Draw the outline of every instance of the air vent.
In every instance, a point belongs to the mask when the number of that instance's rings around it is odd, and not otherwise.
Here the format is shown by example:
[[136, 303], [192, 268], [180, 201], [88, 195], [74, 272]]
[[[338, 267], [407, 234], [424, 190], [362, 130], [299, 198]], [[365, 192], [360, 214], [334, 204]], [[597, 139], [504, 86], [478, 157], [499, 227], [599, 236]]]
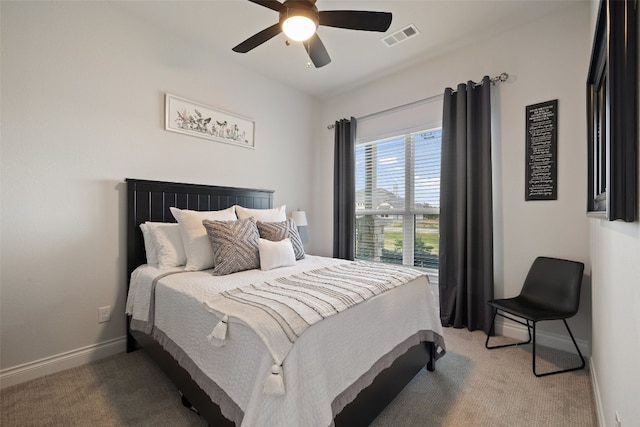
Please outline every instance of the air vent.
[[380, 40], [388, 47], [391, 47], [409, 39], [419, 34], [417, 27], [413, 24], [411, 24], [406, 27], [402, 29], [384, 37]]

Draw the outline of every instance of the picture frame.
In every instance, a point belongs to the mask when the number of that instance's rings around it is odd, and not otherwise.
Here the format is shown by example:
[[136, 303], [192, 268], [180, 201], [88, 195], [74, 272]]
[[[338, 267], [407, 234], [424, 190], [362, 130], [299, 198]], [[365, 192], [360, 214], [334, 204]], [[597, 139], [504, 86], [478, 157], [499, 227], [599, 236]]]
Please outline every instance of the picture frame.
[[587, 215], [608, 220], [636, 221], [638, 214], [638, 133], [637, 124], [638, 112], [637, 101], [638, 79], [638, 17], [632, 0], [601, 0], [599, 8], [587, 81]]
[[525, 110], [526, 130], [525, 142], [526, 146], [525, 155], [525, 201], [558, 200], [558, 147], [558, 99], [555, 99], [526, 106]]
[[249, 118], [221, 110], [180, 97], [167, 93], [165, 93], [165, 130], [182, 134], [253, 149], [255, 149], [255, 122]]

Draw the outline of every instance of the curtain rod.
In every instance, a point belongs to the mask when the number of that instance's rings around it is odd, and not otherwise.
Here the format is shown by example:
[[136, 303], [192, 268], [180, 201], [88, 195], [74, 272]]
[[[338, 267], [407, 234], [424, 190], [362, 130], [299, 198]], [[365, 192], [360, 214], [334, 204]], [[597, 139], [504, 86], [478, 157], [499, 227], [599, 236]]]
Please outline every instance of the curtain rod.
[[[382, 115], [392, 112], [401, 110], [422, 104], [437, 100], [443, 97], [443, 94], [437, 94], [439, 95], [434, 95], [405, 104], [393, 107], [380, 111], [356, 118], [356, 120], [360, 121], [373, 118]], [[332, 129], [336, 126], [333, 124], [327, 125], [327, 129]]]
[[[490, 78], [490, 82], [492, 86], [494, 86], [498, 83], [505, 82], [509, 77], [508, 73], [507, 73], [502, 72], [499, 76], [497, 76]], [[478, 86], [482, 85], [482, 82], [478, 83], [474, 82], [474, 86]], [[455, 93], [455, 89], [453, 92]]]
[[[405, 104], [393, 107], [377, 112], [355, 118], [359, 121], [368, 119], [372, 118], [392, 112], [397, 111], [419, 105], [423, 103], [431, 102], [443, 97], [443, 94], [437, 94], [439, 95], [434, 95], [424, 98]], [[492, 86], [496, 85], [498, 83], [505, 82], [510, 76], [504, 72], [497, 76], [490, 79]], [[329, 124], [326, 128], [330, 130], [336, 126], [333, 124]]]

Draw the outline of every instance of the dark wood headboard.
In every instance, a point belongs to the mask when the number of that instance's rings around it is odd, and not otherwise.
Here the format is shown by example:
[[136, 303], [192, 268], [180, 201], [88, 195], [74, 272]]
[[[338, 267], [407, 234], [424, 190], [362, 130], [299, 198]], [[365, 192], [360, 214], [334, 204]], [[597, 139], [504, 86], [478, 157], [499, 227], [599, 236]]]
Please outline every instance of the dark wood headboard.
[[127, 271], [127, 282], [133, 270], [140, 265], [146, 263], [146, 258], [143, 237], [139, 225], [145, 221], [166, 222], [176, 222], [168, 208], [173, 207], [201, 211], [209, 211], [225, 209], [234, 205], [240, 205], [247, 208], [264, 209], [273, 207], [273, 190], [264, 190], [179, 183], [133, 179], [127, 178]]

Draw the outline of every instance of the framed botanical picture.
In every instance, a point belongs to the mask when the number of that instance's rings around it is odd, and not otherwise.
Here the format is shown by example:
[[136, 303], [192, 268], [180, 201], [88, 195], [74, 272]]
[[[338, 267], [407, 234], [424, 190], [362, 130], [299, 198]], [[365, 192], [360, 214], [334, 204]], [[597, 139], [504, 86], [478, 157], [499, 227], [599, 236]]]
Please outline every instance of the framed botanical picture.
[[255, 148], [255, 124], [251, 119], [201, 104], [166, 93], [165, 98], [165, 129], [169, 131], [249, 148]]

